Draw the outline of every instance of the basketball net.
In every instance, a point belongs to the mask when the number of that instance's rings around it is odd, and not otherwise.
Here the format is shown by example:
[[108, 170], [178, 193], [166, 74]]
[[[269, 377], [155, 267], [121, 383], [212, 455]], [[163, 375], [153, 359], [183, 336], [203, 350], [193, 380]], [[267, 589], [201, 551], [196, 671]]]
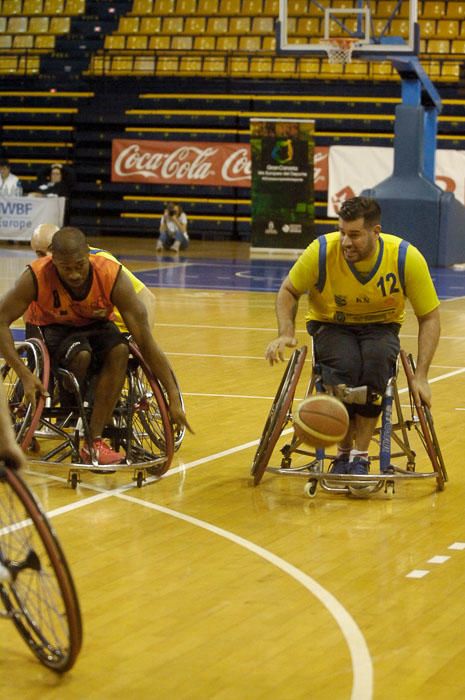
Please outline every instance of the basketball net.
[[334, 38], [327, 39], [323, 42], [328, 58], [328, 62], [331, 64], [345, 64], [350, 63], [352, 59], [352, 54], [358, 39], [348, 38], [340, 38], [332, 37]]

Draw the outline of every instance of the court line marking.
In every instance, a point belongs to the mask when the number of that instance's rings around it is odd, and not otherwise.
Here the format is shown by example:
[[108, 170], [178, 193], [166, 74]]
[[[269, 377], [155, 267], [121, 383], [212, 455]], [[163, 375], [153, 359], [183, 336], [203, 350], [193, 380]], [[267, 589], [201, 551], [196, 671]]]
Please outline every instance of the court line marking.
[[[350, 656], [353, 676], [351, 700], [371, 700], [373, 696], [373, 665], [370, 653], [363, 634], [354, 619], [338, 600], [326, 589], [313, 578], [279, 556], [255, 543], [223, 528], [181, 512], [128, 495], [124, 491], [134, 488], [133, 484], [124, 485], [110, 491], [102, 492], [101, 487], [85, 484], [80, 485], [85, 488], [99, 491], [99, 493], [70, 504], [47, 511], [47, 517], [51, 518], [71, 512], [111, 497], [115, 497], [178, 519], [222, 537], [265, 560], [301, 585], [313, 595], [326, 609], [338, 626], [346, 642]], [[55, 480], [66, 482], [65, 478], [54, 476]], [[27, 469], [30, 474], [39, 475], [40, 473]]]
[[338, 625], [348, 647], [351, 659], [353, 678], [351, 698], [355, 700], [371, 699], [373, 692], [373, 668], [371, 656], [364, 637], [356, 622], [337, 599], [314, 579], [282, 558], [257, 544], [234, 533], [207, 522], [180, 512], [124, 494], [114, 494], [120, 499], [128, 501], [178, 519], [222, 537], [260, 557], [285, 573], [309, 591], [326, 609]]

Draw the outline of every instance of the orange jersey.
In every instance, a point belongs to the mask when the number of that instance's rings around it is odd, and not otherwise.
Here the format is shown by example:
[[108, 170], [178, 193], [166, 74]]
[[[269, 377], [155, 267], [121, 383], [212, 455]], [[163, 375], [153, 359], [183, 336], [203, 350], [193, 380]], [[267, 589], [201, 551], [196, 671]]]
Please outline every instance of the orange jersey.
[[40, 258], [31, 263], [29, 267], [33, 275], [36, 287], [36, 300], [30, 304], [24, 316], [25, 321], [32, 324], [42, 326], [54, 324], [77, 326], [84, 326], [96, 321], [114, 320], [114, 306], [111, 300], [111, 293], [122, 266], [117, 262], [90, 254], [89, 259], [92, 272], [92, 278], [89, 291], [84, 299], [75, 299], [61, 281], [52, 260], [51, 256]]

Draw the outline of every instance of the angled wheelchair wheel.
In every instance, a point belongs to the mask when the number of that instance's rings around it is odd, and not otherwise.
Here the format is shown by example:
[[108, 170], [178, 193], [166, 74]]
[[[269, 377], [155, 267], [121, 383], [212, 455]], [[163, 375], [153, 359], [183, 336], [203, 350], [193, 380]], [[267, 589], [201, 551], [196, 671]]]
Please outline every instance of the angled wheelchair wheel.
[[[0, 369], [0, 374], [6, 391], [8, 404], [17, 442], [24, 450], [28, 448], [32, 441], [44, 407], [45, 401], [44, 397], [38, 398], [35, 411], [24, 403], [24, 390], [20, 379], [13, 368], [5, 362]], [[44, 386], [48, 387], [50, 372], [50, 365], [48, 352], [43, 342], [37, 339], [30, 339], [15, 344], [15, 348], [20, 358], [33, 374], [39, 378]]]
[[137, 365], [133, 371], [133, 387], [132, 416], [130, 444], [131, 450], [145, 462], [154, 459], [159, 463], [149, 469], [152, 475], [160, 476], [167, 471], [172, 461], [175, 449], [174, 434], [168, 407], [164, 392], [159, 382], [153, 375], [137, 347], [134, 343], [130, 343], [130, 351], [137, 360]]
[[58, 540], [39, 504], [17, 472], [0, 464], [0, 596], [6, 611], [2, 616], [10, 619], [27, 645], [43, 665], [59, 673], [69, 670], [74, 665], [82, 644], [82, 624], [78, 599], [71, 574]]
[[416, 414], [418, 420], [414, 422], [416, 430], [425, 449], [436, 476], [438, 490], [443, 490], [445, 482], [448, 480], [447, 472], [438, 440], [434, 425], [433, 417], [429, 408], [423, 401], [419, 404], [415, 402], [412, 391], [412, 382], [415, 370], [415, 364], [412, 354], [407, 355], [402, 349], [400, 355], [403, 367], [407, 380], [409, 392], [412, 415]]
[[304, 364], [308, 347], [304, 346], [294, 351], [289, 361], [271, 407], [252, 465], [251, 474], [254, 478], [254, 485], [258, 485], [262, 478], [277, 441], [286, 425], [290, 421], [292, 404], [295, 392]]

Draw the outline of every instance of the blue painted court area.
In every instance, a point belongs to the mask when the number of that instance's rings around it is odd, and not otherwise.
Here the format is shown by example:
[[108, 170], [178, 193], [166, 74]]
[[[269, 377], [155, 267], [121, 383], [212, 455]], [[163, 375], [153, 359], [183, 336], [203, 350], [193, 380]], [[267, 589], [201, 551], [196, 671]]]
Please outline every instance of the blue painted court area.
[[[276, 292], [293, 264], [293, 260], [265, 260], [261, 259], [243, 260], [189, 258], [184, 256], [175, 261], [166, 255], [166, 261], [162, 259], [163, 267], [156, 267], [134, 273], [149, 287], [182, 288], [188, 289], [268, 292]], [[444, 268], [433, 268], [431, 272], [440, 299], [446, 299], [465, 296], [465, 270], [455, 270]], [[124, 258], [129, 262], [130, 258]], [[139, 255], [138, 260], [142, 260]]]

